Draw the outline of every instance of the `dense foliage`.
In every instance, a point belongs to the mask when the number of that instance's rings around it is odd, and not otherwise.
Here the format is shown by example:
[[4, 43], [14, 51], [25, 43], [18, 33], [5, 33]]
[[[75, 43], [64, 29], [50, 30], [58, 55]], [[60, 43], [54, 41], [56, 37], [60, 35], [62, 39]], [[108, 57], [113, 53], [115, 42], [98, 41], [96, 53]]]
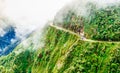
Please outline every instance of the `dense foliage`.
[[19, 53], [19, 50], [18, 51], [19, 54], [16, 54], [14, 51], [10, 54], [6, 56], [0, 57], [0, 72], [3, 73], [31, 73], [31, 69], [34, 62], [35, 52], [35, 51], [31, 49], [32, 50], [28, 50], [28, 48], [33, 48], [32, 45], [27, 48], [26, 46], [27, 50], [25, 50], [22, 46], [21, 44], [20, 46], [15, 49], [24, 49], [23, 50], [22, 52]]
[[[78, 36], [68, 31], [61, 30], [51, 26], [47, 28], [48, 29], [44, 32], [45, 34], [44, 39], [44, 47], [33, 47], [37, 44], [33, 45], [30, 40], [28, 45], [28, 41], [27, 43], [27, 47], [23, 47], [23, 45], [21, 44], [15, 48], [13, 52], [6, 56], [0, 57], [0, 72], [5, 73], [119, 73], [120, 71], [120, 42], [107, 42], [110, 41], [120, 41], [120, 11], [119, 6], [112, 6], [100, 9], [93, 8], [88, 18], [86, 18], [78, 16], [73, 12], [69, 12], [64, 18], [63, 24], [59, 25], [60, 24], [55, 24], [63, 27], [72, 31], [77, 32], [84, 27], [85, 36], [88, 38], [98, 40], [106, 40], [104, 41], [97, 41], [91, 40], [93, 41], [80, 40], [80, 36]], [[37, 50], [32, 50], [35, 48]], [[19, 50], [23, 49], [22, 50], [22, 51]]]
[[[72, 34], [70, 34], [66, 32], [59, 30], [57, 30], [54, 28], [49, 27], [46, 36], [46, 43], [45, 47], [41, 50], [39, 51], [38, 56], [34, 64], [34, 66], [32, 70], [33, 73], [37, 72], [52, 73], [78, 73], [76, 72], [85, 73], [119, 73], [120, 71], [120, 64], [119, 66], [120, 60], [120, 50], [119, 45], [120, 47], [120, 42], [90, 42], [79, 40], [79, 37], [77, 37]], [[52, 35], [55, 34], [54, 36]], [[78, 40], [80, 41], [77, 41]]]
[[97, 42], [83, 41], [79, 39], [81, 38], [71, 33], [63, 31], [64, 30], [59, 30], [53, 27], [49, 27], [46, 32], [45, 40], [45, 44], [43, 48], [41, 50], [41, 47], [37, 48], [37, 51], [33, 51], [33, 45], [31, 44], [28, 45], [27, 50], [24, 50], [24, 46], [23, 48], [22, 45], [20, 45], [15, 49], [19, 49], [22, 48], [23, 50], [21, 53], [17, 54], [13, 51], [12, 53], [7, 56], [1, 57], [0, 60], [0, 72], [5, 73], [42, 73], [40, 72], [47, 73], [74, 73], [78, 72], [87, 73], [119, 73], [120, 71], [120, 50], [119, 45], [120, 47], [120, 42]]
[[[42, 73], [40, 72], [47, 73], [55, 73], [59, 67], [59, 66], [56, 65], [59, 64], [59, 61], [62, 60], [64, 61], [65, 56], [68, 51], [70, 50], [70, 46], [78, 39], [78, 37], [74, 35], [67, 32], [61, 31], [62, 30], [57, 30], [54, 28], [49, 27], [47, 31], [46, 37], [44, 38], [46, 38], [45, 45], [40, 51], [39, 49], [38, 56], [37, 55], [36, 60], [33, 67], [32, 73]], [[53, 35], [54, 33], [54, 37]]]
[[[115, 5], [113, 5], [101, 8], [97, 8], [97, 6], [93, 4], [89, 3], [87, 7], [88, 7], [87, 14], [84, 16], [77, 15], [75, 11], [71, 10], [69, 10], [67, 14], [63, 15], [63, 18], [61, 23], [58, 22], [58, 24], [56, 21], [55, 25], [61, 26], [65, 28], [75, 32], [75, 33], [79, 33], [82, 31], [80, 30], [84, 28], [84, 33], [85, 31], [86, 38], [97, 40], [108, 41], [120, 41], [120, 6], [119, 4]], [[56, 18], [55, 21], [57, 20]], [[59, 20], [59, 17], [58, 18]]]
[[95, 9], [92, 11], [91, 12], [91, 13], [88, 20], [86, 21], [85, 22], [85, 31], [88, 38], [96, 39], [97, 40], [112, 41], [120, 41], [120, 5], [112, 5], [114, 6], [110, 6], [103, 8], [99, 9]]
[[59, 73], [64, 73], [62, 72], [71, 73], [78, 73], [76, 72], [85, 73], [110, 73], [108, 72], [113, 73], [119, 73], [120, 71], [120, 48], [115, 46], [120, 46], [120, 44], [110, 43], [103, 43], [105, 42], [101, 43], [94, 43], [79, 41], [78, 44], [73, 47], [73, 49], [66, 59], [64, 64], [63, 66], [59, 71]]

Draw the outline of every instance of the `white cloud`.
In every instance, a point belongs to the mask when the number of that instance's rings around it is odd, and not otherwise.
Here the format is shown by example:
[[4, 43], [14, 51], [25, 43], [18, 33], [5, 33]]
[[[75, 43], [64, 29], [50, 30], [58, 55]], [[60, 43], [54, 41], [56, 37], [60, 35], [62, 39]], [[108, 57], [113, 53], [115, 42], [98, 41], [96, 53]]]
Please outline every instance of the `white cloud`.
[[[22, 39], [23, 37], [23, 36], [29, 33], [38, 28], [41, 29], [43, 26], [44, 28], [45, 23], [49, 20], [53, 20], [53, 19], [57, 12], [67, 4], [71, 2], [71, 6], [73, 6], [73, 8], [77, 11], [81, 13], [83, 13], [83, 15], [86, 15], [87, 12], [83, 11], [85, 10], [85, 5], [86, 3], [91, 1], [92, 2], [96, 3], [101, 6], [103, 6], [110, 3], [120, 2], [120, 0], [4, 0], [0, 0], [0, 18], [2, 17], [6, 17], [12, 21], [16, 23], [15, 24], [11, 24], [16, 27], [17, 36], [21, 37]], [[7, 25], [0, 22], [1, 23], [0, 26], [2, 28]], [[1, 28], [0, 31], [2, 31], [1, 35], [3, 33], [4, 35], [4, 33]], [[71, 1], [75, 1], [73, 2]]]
[[20, 35], [24, 36], [24, 35], [29, 33], [37, 28], [41, 29], [42, 28], [43, 28], [45, 24], [48, 20], [52, 20], [57, 12], [65, 5], [69, 2], [73, 0], [4, 0], [2, 3], [2, 0], [1, 1], [0, 3], [4, 5], [0, 5], [0, 8], [2, 12], [2, 15], [6, 17], [12, 21], [16, 23], [15, 24], [11, 24], [16, 27], [16, 30], [18, 34], [16, 35], [18, 36], [22, 36]]
[[[75, 9], [82, 13], [86, 14], [85, 10], [84, 12], [85, 7], [84, 5], [88, 2], [94, 2], [102, 6], [106, 5], [107, 4], [112, 3], [119, 2], [120, 0], [74, 0], [76, 1], [73, 0], [0, 0], [0, 7], [2, 14], [3, 15], [10, 19], [11, 20], [13, 20], [16, 24], [13, 25], [16, 26], [17, 36], [25, 35], [25, 34], [29, 33], [39, 27], [40, 30], [43, 26], [44, 28], [45, 23], [49, 20], [53, 20], [54, 17], [59, 10], [63, 7], [70, 2], [71, 2], [73, 3], [70, 4], [72, 5], [76, 8]], [[73, 2], [71, 1], [73, 1], [75, 2]]]
[[119, 3], [120, 5], [120, 0], [75, 0], [72, 2], [62, 9], [61, 9], [60, 13], [59, 11], [55, 18], [55, 22], [57, 22], [61, 23], [63, 21], [63, 17], [71, 10], [74, 11], [79, 17], [79, 15], [82, 16], [88, 17], [89, 13], [90, 13], [89, 10], [89, 9], [92, 7], [87, 4], [91, 3], [94, 4], [94, 6], [95, 4], [98, 9], [101, 8], [103, 8], [110, 5], [114, 5], [112, 4], [117, 5]]

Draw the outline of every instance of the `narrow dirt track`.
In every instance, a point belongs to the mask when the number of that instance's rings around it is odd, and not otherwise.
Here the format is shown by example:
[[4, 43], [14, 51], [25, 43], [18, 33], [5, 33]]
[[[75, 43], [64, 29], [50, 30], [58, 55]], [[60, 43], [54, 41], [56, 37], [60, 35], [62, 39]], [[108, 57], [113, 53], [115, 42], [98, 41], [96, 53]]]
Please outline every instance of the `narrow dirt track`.
[[67, 32], [68, 32], [79, 37], [80, 37], [79, 41], [80, 40], [82, 40], [88, 42], [94, 42], [107, 43], [120, 43], [120, 41], [101, 41], [88, 39], [84, 38], [86, 39], [81, 39], [81, 37], [81, 36], [74, 32], [61, 27], [54, 25], [51, 23], [50, 26], [55, 28], [59, 30], [61, 30]]

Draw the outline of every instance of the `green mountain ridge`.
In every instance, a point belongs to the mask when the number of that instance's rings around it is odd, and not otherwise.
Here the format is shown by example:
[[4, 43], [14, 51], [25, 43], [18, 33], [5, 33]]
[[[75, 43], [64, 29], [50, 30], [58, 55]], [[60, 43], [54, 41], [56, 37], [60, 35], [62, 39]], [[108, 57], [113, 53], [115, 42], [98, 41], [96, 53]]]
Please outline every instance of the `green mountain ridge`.
[[[56, 18], [53, 22], [53, 25], [48, 25], [50, 26], [46, 27], [42, 34], [44, 35], [40, 35], [41, 31], [38, 31], [33, 34], [26, 40], [16, 47], [13, 52], [12, 51], [9, 55], [0, 57], [0, 72], [3, 73], [120, 73], [120, 22], [120, 6], [118, 2], [118, 5], [109, 6], [105, 8], [98, 9], [96, 6], [92, 5], [89, 10], [90, 10], [90, 13], [88, 17], [84, 17], [76, 15], [73, 10], [67, 13], [69, 14], [64, 15], [62, 23], [58, 23], [54, 21], [58, 20]], [[82, 36], [79, 35], [82, 33], [84, 33], [85, 40], [81, 40]], [[58, 18], [59, 20], [59, 17], [55, 17]]]
[[22, 53], [16, 54], [14, 51], [17, 49], [23, 48], [23, 44], [20, 44], [12, 53], [7, 56], [3, 57], [0, 58], [0, 72], [5, 73], [42, 73], [40, 72], [47, 73], [74, 73], [78, 72], [97, 73], [109, 73], [107, 72], [115, 73], [119, 73], [120, 71], [120, 64], [119, 66], [120, 60], [120, 47], [119, 49], [120, 43], [95, 42], [86, 41], [80, 40], [80, 37], [65, 31], [61, 30], [59, 30], [54, 27], [49, 26], [46, 31], [45, 39], [45, 43], [44, 47], [38, 47], [36, 51], [32, 48], [34, 48], [34, 45], [29, 44], [28, 47], [24, 47], [28, 49], [26, 49], [21, 52]]

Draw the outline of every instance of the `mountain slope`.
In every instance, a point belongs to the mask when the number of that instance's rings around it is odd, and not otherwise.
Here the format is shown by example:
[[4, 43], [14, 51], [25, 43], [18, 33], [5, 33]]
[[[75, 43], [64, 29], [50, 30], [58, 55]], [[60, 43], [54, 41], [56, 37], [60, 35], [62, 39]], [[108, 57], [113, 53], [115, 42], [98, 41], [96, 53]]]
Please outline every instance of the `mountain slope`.
[[[109, 4], [104, 7], [104, 6], [99, 8], [97, 4], [90, 2], [89, 2], [85, 4], [86, 9], [88, 9], [85, 16], [83, 15], [77, 14], [74, 9], [69, 9], [70, 7], [63, 9], [63, 18], [61, 13], [60, 11], [60, 15], [56, 16], [54, 22], [53, 20], [53, 25], [49, 25], [42, 33], [38, 30], [32, 34], [29, 38], [20, 44], [9, 54], [5, 56], [0, 57], [0, 72], [3, 73], [120, 73], [120, 22], [120, 3], [109, 5]], [[68, 12], [64, 14], [64, 10], [68, 10]], [[84, 3], [82, 7], [84, 11]], [[77, 4], [77, 3], [73, 5], [74, 6], [75, 5], [76, 8]], [[57, 22], [57, 20], [59, 20], [62, 22]], [[79, 9], [76, 10], [79, 11]], [[81, 6], [81, 1], [80, 4]]]
[[55, 29], [55, 27], [49, 27], [46, 38], [47, 38], [46, 44], [44, 48], [40, 52], [37, 59], [36, 60], [32, 70], [33, 73], [37, 72], [38, 73], [42, 73], [40, 72], [47, 73], [67, 73], [85, 72], [93, 72], [102, 73], [111, 72], [118, 73], [120, 70], [120, 64], [119, 66], [120, 61], [119, 56], [120, 56], [120, 52], [119, 45], [120, 47], [120, 42], [115, 42], [93, 41], [95, 42], [81, 40], [78, 36], [71, 33], [68, 33], [67, 31]]
[[[26, 47], [22, 47], [24, 46], [22, 42], [12, 53], [7, 56], [1, 57], [0, 60], [0, 71], [4, 73], [4, 72], [7, 73], [11, 72], [12, 73], [32, 73], [42, 73], [40, 72], [47, 73], [65, 73], [84, 72], [103, 73], [110, 72], [119, 73], [120, 71], [120, 64], [119, 66], [120, 60], [120, 47], [119, 49], [120, 43], [118, 42], [100, 42], [98, 41], [94, 42], [81, 40], [79, 36], [73, 34], [63, 30], [57, 29], [55, 27], [49, 26], [45, 32], [45, 37], [44, 35], [45, 42], [44, 47], [37, 47], [36, 46], [37, 50], [32, 49], [35, 48], [34, 44], [32, 45], [31, 41]], [[22, 52], [18, 53], [16, 53], [19, 49], [23, 50]], [[30, 37], [29, 40], [31, 39]]]

